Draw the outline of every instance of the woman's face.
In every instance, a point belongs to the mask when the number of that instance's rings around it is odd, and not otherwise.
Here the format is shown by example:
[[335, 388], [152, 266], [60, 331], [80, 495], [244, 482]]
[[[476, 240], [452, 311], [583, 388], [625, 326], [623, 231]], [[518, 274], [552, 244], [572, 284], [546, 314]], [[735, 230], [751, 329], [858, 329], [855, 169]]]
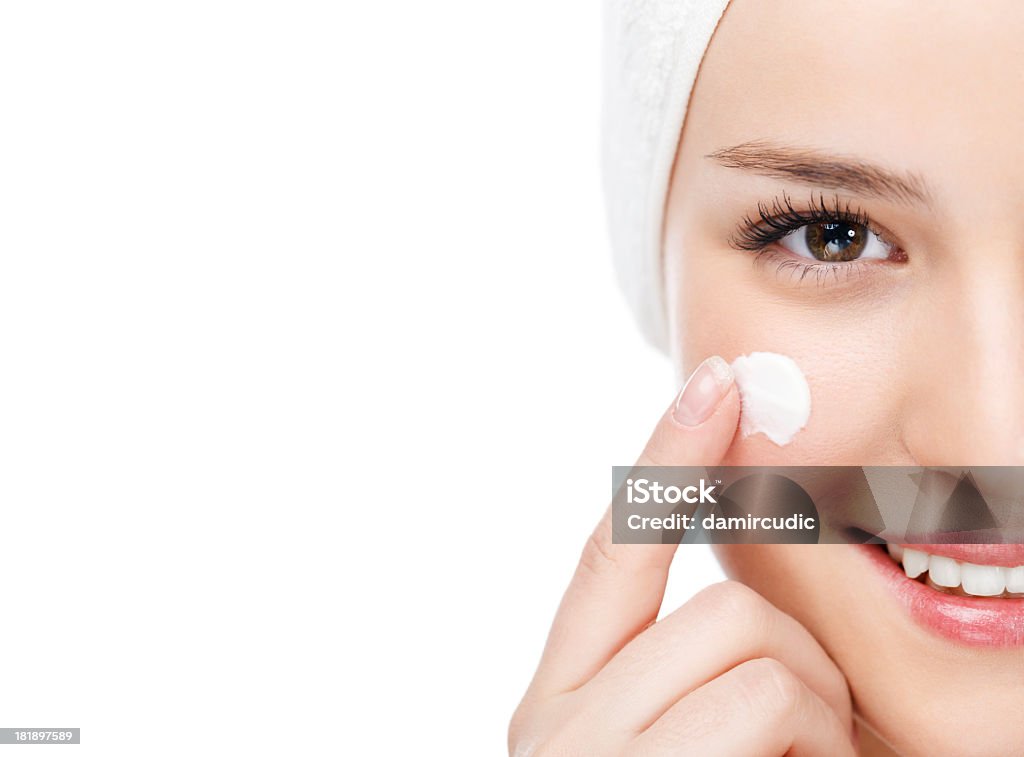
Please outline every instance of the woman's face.
[[[711, 353], [730, 359], [752, 351], [775, 351], [793, 358], [806, 374], [813, 400], [810, 422], [787, 446], [776, 446], [761, 434], [737, 439], [724, 463], [739, 465], [1024, 465], [1024, 60], [1018, 51], [1024, 28], [1024, 5], [1014, 0], [934, 5], [873, 0], [797, 0], [785, 3], [733, 0], [714, 35], [693, 91], [668, 202], [665, 258], [677, 370], [685, 374]], [[861, 546], [750, 546], [719, 549], [728, 571], [804, 622], [845, 671], [862, 718], [902, 753], [1005, 754], [1020, 747], [1024, 706], [1024, 646], [966, 643], [935, 632], [906, 612]], [[789, 203], [800, 217], [814, 207], [847, 211], [845, 225], [813, 228], [782, 239], [765, 238], [758, 204], [772, 217]]]

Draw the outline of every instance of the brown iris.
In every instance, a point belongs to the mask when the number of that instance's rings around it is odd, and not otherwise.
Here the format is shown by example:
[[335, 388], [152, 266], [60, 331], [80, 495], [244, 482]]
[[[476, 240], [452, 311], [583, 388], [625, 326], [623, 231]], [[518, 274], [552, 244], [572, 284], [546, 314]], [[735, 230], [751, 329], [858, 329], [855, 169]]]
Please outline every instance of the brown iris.
[[806, 226], [805, 239], [808, 248], [816, 259], [829, 262], [838, 261], [848, 261], [857, 259], [863, 252], [868, 240], [868, 229], [859, 224], [843, 222], [813, 223]]

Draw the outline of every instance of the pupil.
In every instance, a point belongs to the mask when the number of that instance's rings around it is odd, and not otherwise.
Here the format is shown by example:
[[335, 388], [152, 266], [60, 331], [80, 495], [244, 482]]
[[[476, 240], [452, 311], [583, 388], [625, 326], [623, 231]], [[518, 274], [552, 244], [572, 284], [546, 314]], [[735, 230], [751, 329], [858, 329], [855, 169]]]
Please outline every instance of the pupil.
[[829, 252], [836, 253], [841, 251], [851, 244], [856, 232], [845, 224], [838, 224], [829, 223], [823, 224], [824, 228], [825, 245]]

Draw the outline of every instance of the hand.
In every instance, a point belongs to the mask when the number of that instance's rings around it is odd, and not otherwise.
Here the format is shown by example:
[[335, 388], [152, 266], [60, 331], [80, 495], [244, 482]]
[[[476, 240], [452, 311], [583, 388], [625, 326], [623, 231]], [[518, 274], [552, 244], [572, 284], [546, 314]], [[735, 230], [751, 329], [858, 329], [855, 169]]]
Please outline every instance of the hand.
[[[612, 544], [610, 508], [584, 547], [582, 557], [556, 615], [539, 667], [509, 726], [509, 750], [511, 755], [699, 755], [704, 756], [853, 755], [851, 702], [844, 676], [804, 626], [740, 583], [726, 581], [709, 587], [656, 623], [675, 546]], [[637, 465], [712, 465], [721, 462], [735, 433], [741, 406], [728, 364], [712, 357], [697, 368], [674, 406], [663, 414]]]

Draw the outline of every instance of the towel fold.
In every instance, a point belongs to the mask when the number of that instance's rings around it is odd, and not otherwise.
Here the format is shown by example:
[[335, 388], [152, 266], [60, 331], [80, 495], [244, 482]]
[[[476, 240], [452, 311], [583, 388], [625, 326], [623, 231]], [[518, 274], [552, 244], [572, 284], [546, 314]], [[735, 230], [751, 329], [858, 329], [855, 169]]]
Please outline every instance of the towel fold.
[[664, 352], [668, 350], [668, 324], [662, 262], [662, 228], [670, 175], [692, 88], [705, 50], [729, 0], [605, 0], [602, 126], [602, 167], [610, 238], [620, 284], [647, 339]]

